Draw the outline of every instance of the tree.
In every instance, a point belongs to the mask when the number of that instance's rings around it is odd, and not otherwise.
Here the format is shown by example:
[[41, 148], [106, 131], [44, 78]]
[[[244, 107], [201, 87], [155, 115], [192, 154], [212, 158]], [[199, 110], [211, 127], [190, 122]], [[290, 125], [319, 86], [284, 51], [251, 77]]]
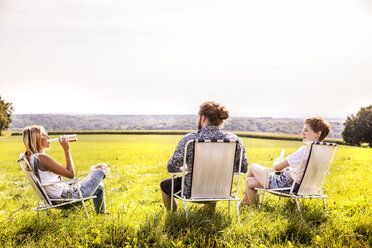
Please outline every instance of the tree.
[[372, 146], [372, 104], [366, 107], [362, 107], [356, 115], [348, 116], [346, 121], [344, 124], [344, 129], [342, 133], [342, 137], [347, 144], [356, 145], [360, 146], [361, 143], [368, 143], [371, 148]]
[[0, 98], [0, 136], [3, 129], [4, 130], [8, 128], [12, 120], [11, 118], [11, 114], [13, 110], [12, 103], [6, 102], [5, 101], [1, 99], [1, 95]]

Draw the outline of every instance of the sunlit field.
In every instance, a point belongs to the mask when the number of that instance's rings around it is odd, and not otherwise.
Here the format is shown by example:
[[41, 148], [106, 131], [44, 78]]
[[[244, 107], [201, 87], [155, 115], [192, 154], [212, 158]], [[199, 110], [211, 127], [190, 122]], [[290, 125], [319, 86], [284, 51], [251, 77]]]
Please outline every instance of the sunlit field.
[[[181, 136], [177, 135], [79, 135], [79, 141], [70, 144], [77, 175], [81, 179], [88, 174], [92, 165], [101, 162], [109, 164], [111, 168], [110, 174], [104, 179], [107, 209], [110, 214], [95, 216], [92, 203], [87, 204], [91, 218], [87, 219], [83, 211], [74, 210], [53, 210], [36, 212], [31, 209], [38, 206], [37, 199], [17, 163], [20, 153], [25, 150], [20, 136], [0, 137], [0, 247], [7, 247], [199, 247], [366, 247], [372, 246], [372, 178], [372, 149], [346, 146], [340, 146], [325, 186], [325, 193], [330, 197], [326, 200], [329, 212], [324, 211], [321, 200], [308, 200], [301, 202], [302, 216], [297, 212], [295, 203], [290, 200], [273, 196], [267, 198], [262, 208], [254, 207], [241, 207], [241, 221], [237, 222], [235, 208], [231, 209], [231, 218], [228, 217], [227, 203], [218, 203], [215, 213], [205, 210], [202, 205], [191, 204], [187, 220], [181, 202], [179, 212], [174, 214], [167, 212], [162, 205], [159, 183], [162, 179], [169, 177], [166, 167], [168, 159], [172, 154]], [[243, 138], [249, 162], [255, 162], [269, 167], [282, 149], [286, 149], [286, 156], [295, 151], [303, 143], [296, 141], [289, 141]], [[64, 156], [59, 143], [51, 144], [48, 154], [63, 164]], [[240, 196], [244, 192], [244, 178], [241, 182]]]

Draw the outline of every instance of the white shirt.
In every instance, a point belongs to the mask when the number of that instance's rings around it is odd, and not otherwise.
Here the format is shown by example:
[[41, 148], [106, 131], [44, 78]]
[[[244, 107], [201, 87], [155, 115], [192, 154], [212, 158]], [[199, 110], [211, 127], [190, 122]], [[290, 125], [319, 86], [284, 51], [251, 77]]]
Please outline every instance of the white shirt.
[[[301, 146], [298, 150], [286, 158], [287, 161], [289, 165], [292, 170], [290, 172], [291, 176], [295, 181], [296, 179], [296, 183], [300, 183], [302, 176], [304, 172], [305, 166], [307, 162], [309, 153], [309, 149], [307, 149], [307, 146]], [[304, 157], [304, 155], [306, 151], [306, 155]], [[297, 174], [293, 172], [297, 171]]]
[[[60, 197], [64, 189], [68, 187], [66, 183], [58, 183], [53, 185], [43, 187], [46, 192], [51, 199], [55, 199]], [[40, 183], [42, 184], [53, 183], [62, 180], [59, 178], [61, 177], [56, 174], [52, 172], [48, 171], [41, 171], [38, 166], [38, 170], [40, 178]], [[40, 154], [34, 154], [30, 156], [30, 161], [31, 165], [35, 168], [35, 162], [39, 163], [38, 162], [38, 155]]]

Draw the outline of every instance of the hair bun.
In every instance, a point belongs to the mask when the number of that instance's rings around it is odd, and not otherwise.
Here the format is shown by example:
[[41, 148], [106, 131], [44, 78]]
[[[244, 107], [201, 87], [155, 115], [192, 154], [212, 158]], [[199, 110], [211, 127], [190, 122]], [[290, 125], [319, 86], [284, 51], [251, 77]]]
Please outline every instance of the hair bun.
[[219, 115], [218, 113], [220, 119], [227, 120], [225, 119], [229, 118], [229, 113], [224, 106], [220, 106], [218, 107], [219, 113]]
[[200, 106], [199, 115], [203, 115], [207, 116], [209, 121], [211, 125], [215, 125], [220, 126], [223, 122], [225, 120], [229, 117], [229, 113], [224, 106], [221, 106], [220, 104], [213, 101], [208, 101], [210, 102], [205, 102], [201, 105]]

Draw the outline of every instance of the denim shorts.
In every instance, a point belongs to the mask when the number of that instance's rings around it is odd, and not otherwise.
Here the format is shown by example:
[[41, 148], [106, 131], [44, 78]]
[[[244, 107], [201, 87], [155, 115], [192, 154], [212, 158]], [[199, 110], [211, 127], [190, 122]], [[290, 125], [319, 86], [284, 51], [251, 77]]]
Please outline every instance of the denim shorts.
[[287, 172], [282, 173], [278, 174], [280, 175], [270, 174], [269, 179], [269, 189], [285, 188], [290, 187], [292, 186], [293, 180], [289, 173]]

